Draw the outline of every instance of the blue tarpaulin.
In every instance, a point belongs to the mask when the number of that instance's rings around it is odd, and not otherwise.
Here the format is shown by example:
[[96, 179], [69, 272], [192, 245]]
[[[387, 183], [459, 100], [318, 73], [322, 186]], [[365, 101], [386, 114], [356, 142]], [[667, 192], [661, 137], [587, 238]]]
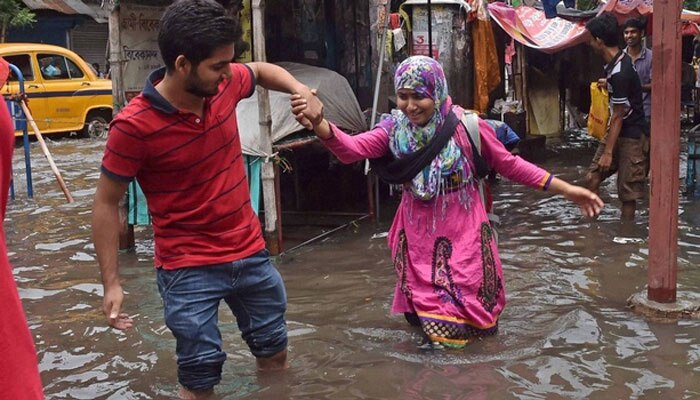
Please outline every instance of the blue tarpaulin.
[[[128, 224], [133, 225], [151, 225], [151, 219], [148, 210], [146, 199], [138, 183], [134, 179], [128, 188]], [[261, 188], [261, 170], [262, 160], [260, 157], [244, 155], [244, 159], [248, 181], [251, 199], [251, 205], [257, 214], [259, 209]]]

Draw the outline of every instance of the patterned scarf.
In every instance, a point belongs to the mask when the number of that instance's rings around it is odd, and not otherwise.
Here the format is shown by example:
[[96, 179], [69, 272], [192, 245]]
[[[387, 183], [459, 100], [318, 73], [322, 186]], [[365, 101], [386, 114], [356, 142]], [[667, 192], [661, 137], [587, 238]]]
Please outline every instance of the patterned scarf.
[[[400, 89], [410, 89], [424, 96], [431, 98], [435, 103], [434, 113], [429, 121], [423, 126], [414, 125], [402, 111], [395, 110], [377, 125], [390, 133], [390, 148], [394, 156], [399, 159], [424, 147], [434, 136], [437, 128], [442, 124], [452, 107], [452, 102], [448, 94], [447, 84], [442, 67], [437, 61], [425, 56], [412, 56], [403, 61], [397, 68], [394, 79], [394, 85], [396, 92]], [[463, 164], [459, 148], [452, 138], [438, 156], [413, 179], [410, 186], [412, 193], [419, 199], [428, 200], [433, 198], [439, 193], [442, 177], [462, 170]]]

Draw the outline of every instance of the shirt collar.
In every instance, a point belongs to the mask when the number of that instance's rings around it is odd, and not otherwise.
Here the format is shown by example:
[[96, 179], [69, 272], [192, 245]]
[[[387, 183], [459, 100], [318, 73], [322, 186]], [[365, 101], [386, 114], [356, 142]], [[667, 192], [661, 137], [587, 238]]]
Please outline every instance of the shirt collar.
[[613, 58], [609, 64], [605, 65], [604, 69], [606, 74], [608, 76], [615, 66], [617, 64], [622, 61], [622, 60], [626, 54], [623, 50], [619, 50], [618, 52]]
[[[641, 46], [641, 51], [639, 56], [636, 60], [644, 59], [646, 56], [647, 49], [645, 46]], [[629, 47], [625, 47], [624, 52], [629, 55], [628, 51]]]
[[165, 66], [152, 71], [147, 79], [143, 92], [144, 97], [149, 100], [154, 108], [165, 113], [174, 114], [178, 112], [177, 108], [170, 103], [156, 90], [155, 85], [163, 79], [165, 75], [166, 70]]

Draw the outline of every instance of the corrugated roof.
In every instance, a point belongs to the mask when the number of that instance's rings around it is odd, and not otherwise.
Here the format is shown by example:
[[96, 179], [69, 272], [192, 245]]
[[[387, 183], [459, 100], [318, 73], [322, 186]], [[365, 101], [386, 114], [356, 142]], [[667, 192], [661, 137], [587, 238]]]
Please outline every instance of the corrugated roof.
[[43, 9], [52, 10], [65, 14], [71, 14], [86, 15], [91, 17], [99, 23], [107, 23], [110, 11], [107, 6], [106, 2], [85, 2], [78, 0], [22, 0], [27, 7], [33, 10], [39, 10]]

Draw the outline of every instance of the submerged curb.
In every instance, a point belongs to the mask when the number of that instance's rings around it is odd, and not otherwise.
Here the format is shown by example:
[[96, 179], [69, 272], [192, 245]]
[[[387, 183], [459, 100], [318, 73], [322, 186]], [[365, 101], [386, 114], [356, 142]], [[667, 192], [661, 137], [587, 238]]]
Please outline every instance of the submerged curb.
[[635, 311], [648, 317], [663, 321], [672, 322], [681, 319], [700, 319], [700, 295], [692, 292], [677, 292], [676, 303], [659, 303], [648, 299], [646, 289], [645, 291], [631, 295], [628, 300], [628, 306]]

